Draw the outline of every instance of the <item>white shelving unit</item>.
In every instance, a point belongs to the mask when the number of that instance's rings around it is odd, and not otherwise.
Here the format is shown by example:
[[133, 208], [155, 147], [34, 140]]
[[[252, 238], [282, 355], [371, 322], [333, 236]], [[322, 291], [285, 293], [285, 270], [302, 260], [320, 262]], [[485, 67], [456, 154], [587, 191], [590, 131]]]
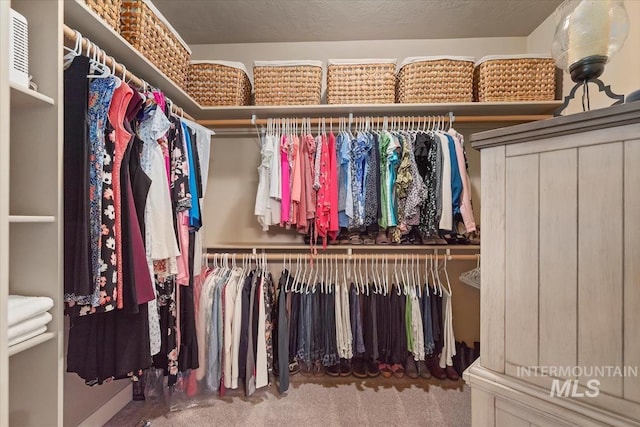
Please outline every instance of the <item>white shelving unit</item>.
[[[0, 2], [0, 311], [0, 422], [0, 426], [62, 426], [62, 338], [63, 311], [61, 210], [62, 204], [62, 111], [60, 107], [62, 96], [61, 26], [63, 1], [12, 0]], [[7, 300], [10, 294], [45, 296], [54, 299], [54, 307], [50, 311], [53, 317], [45, 333], [14, 346], [8, 347]], [[10, 7], [26, 17], [29, 28], [29, 71], [38, 87], [38, 91], [12, 84], [8, 81], [9, 13]]]

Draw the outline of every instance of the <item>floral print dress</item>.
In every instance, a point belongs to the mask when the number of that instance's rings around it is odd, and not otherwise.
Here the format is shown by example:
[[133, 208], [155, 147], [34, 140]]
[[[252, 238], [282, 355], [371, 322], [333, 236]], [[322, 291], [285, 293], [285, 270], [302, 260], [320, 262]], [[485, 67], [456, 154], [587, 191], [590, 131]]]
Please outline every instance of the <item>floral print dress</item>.
[[[104, 216], [108, 216], [108, 204], [104, 207], [107, 211], [103, 211], [104, 187], [105, 178], [110, 182], [111, 177], [104, 174], [104, 164], [106, 157], [106, 150], [105, 133], [110, 103], [116, 86], [116, 79], [112, 76], [102, 79], [95, 79], [91, 81], [89, 89], [88, 109], [90, 153], [90, 192], [89, 196], [90, 204], [89, 208], [90, 224], [91, 252], [90, 257], [92, 272], [93, 291], [91, 295], [64, 295], [67, 303], [67, 314], [74, 316], [90, 314], [96, 312], [96, 308], [102, 305], [101, 311], [106, 311], [113, 302], [108, 301], [107, 296], [111, 296], [106, 288], [106, 267], [102, 254], [102, 247], [111, 244], [108, 240], [108, 233], [104, 235], [103, 220]], [[115, 250], [115, 239], [113, 245]]]

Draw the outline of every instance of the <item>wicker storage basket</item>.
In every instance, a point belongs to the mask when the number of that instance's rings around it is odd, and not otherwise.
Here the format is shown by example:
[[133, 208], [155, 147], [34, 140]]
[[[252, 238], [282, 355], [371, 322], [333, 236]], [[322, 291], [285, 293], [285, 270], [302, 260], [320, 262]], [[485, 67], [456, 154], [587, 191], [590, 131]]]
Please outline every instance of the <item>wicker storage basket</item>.
[[396, 85], [396, 103], [434, 103], [457, 102], [473, 102], [473, 79], [474, 59], [470, 57], [440, 57], [413, 57], [405, 59], [401, 65], [398, 73]]
[[359, 60], [329, 60], [327, 76], [327, 104], [357, 104], [368, 103], [372, 104], [395, 103], [395, 75], [396, 59], [361, 59]]
[[253, 70], [254, 78], [255, 105], [314, 105], [320, 103], [322, 86], [322, 63], [318, 61], [255, 61]]
[[191, 51], [188, 46], [149, 0], [122, 0], [120, 27], [121, 34], [136, 49], [154, 64], [168, 77], [181, 87], [186, 89], [186, 79]]
[[120, 29], [120, 24], [121, 6], [122, 0], [85, 0], [85, 2], [89, 8], [95, 12], [112, 28], [118, 33]]
[[251, 96], [251, 84], [244, 64], [237, 62], [215, 61], [191, 61], [189, 68], [187, 88], [188, 94], [192, 97], [202, 106], [242, 106], [250, 104]]
[[477, 62], [474, 71], [474, 96], [476, 100], [481, 102], [518, 101], [549, 101], [555, 99], [555, 65], [553, 59], [540, 55], [515, 55], [513, 56], [487, 56]]

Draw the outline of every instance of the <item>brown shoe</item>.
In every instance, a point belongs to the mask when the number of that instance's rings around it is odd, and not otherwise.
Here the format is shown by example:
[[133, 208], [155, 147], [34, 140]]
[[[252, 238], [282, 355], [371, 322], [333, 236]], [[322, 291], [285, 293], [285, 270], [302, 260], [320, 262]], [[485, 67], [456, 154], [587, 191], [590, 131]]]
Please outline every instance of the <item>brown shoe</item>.
[[436, 246], [437, 245], [446, 245], [448, 244], [447, 240], [446, 240], [436, 233], [434, 233], [429, 236], [435, 241]]
[[447, 375], [444, 369], [442, 369], [439, 365], [438, 357], [435, 355], [431, 355], [427, 357], [426, 364], [432, 376], [440, 380], [443, 380], [447, 378]]
[[461, 378], [460, 377], [456, 371], [453, 367], [454, 366], [447, 366], [445, 369], [445, 371], [446, 377], [453, 381], [457, 381]]
[[467, 236], [466, 236], [469, 242], [469, 244], [476, 245], [480, 245], [480, 235], [478, 231], [474, 231], [472, 232], [467, 234]]
[[377, 236], [375, 240], [375, 243], [378, 245], [385, 245], [389, 244], [389, 240], [388, 239], [385, 231], [380, 231]]
[[363, 242], [364, 245], [373, 245], [376, 243], [375, 238], [375, 236], [368, 233], [361, 233], [360, 237]]

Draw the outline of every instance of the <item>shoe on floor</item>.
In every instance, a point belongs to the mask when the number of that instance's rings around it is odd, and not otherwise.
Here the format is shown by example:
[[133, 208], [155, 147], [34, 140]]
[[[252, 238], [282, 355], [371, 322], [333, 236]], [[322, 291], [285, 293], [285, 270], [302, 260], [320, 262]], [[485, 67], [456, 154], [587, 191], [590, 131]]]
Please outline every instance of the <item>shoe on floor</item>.
[[338, 374], [342, 377], [346, 377], [351, 375], [352, 371], [351, 360], [342, 358], [339, 363], [339, 367], [340, 373]]
[[400, 364], [393, 364], [390, 368], [392, 372], [394, 377], [399, 378], [403, 378], [405, 374], [405, 368]]
[[457, 381], [461, 378], [460, 377], [456, 371], [453, 367], [454, 366], [447, 366], [445, 369], [445, 371], [446, 377], [453, 381]]
[[337, 377], [340, 376], [340, 365], [341, 364], [337, 363], [336, 364], [326, 367], [326, 374], [333, 377]]
[[294, 375], [300, 372], [299, 364], [298, 363], [296, 360], [294, 360], [289, 363], [289, 373], [290, 375]]
[[312, 376], [313, 374], [314, 369], [312, 364], [303, 361], [301, 362], [300, 363], [300, 373], [304, 376]]
[[367, 372], [364, 359], [360, 358], [353, 358], [351, 363], [352, 371], [353, 375], [358, 378], [367, 378]]
[[386, 378], [390, 378], [393, 374], [393, 371], [391, 370], [391, 366], [387, 364], [379, 363], [378, 368], [379, 366], [379, 371], [382, 376]]
[[367, 363], [368, 362], [363, 362], [366, 368], [368, 377], [376, 377], [380, 375], [381, 373], [378, 362], [374, 361], [370, 361]]
[[418, 373], [419, 371], [419, 376], [424, 379], [429, 379], [431, 378], [431, 374], [425, 362], [423, 361], [418, 361], [417, 363]]
[[447, 377], [445, 370], [440, 367], [439, 364], [438, 356], [434, 355], [427, 356], [426, 364], [432, 376], [440, 380], [445, 380]]
[[313, 376], [323, 376], [326, 374], [325, 369], [325, 368], [322, 364], [319, 360], [315, 362], [313, 366]]
[[419, 378], [419, 375], [417, 366], [415, 361], [412, 355], [409, 355], [406, 360], [405, 367], [405, 371], [406, 375], [410, 378], [415, 379]]

